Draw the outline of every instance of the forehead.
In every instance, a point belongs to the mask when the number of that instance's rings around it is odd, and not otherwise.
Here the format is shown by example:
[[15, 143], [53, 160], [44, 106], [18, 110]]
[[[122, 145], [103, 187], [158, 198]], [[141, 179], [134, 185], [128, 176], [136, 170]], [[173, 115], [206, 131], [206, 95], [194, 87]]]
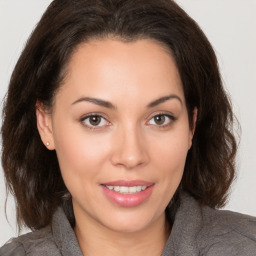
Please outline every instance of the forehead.
[[107, 39], [93, 40], [80, 44], [73, 53], [67, 67], [67, 74], [64, 80], [62, 91], [66, 91], [69, 95], [74, 97], [81, 96], [99, 96], [111, 100], [115, 98], [132, 96], [134, 100], [143, 96], [151, 98], [155, 98], [172, 93], [178, 94], [183, 99], [183, 90], [181, 80], [176, 65], [170, 52], [160, 43], [150, 39], [142, 39], [131, 42], [124, 42], [119, 40]]

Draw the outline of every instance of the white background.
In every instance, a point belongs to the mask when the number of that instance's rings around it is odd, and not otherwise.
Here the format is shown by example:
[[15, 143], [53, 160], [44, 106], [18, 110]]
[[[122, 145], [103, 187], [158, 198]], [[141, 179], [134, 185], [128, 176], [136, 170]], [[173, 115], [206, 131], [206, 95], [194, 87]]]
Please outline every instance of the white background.
[[[224, 208], [252, 215], [256, 215], [256, 143], [256, 49], [256, 0], [176, 0], [184, 9], [197, 21], [208, 37], [217, 53], [225, 86], [232, 98], [235, 112], [241, 124], [242, 131], [238, 159], [238, 177], [232, 188], [232, 192], [229, 204]], [[19, 55], [30, 33], [46, 8], [51, 1], [49, 0], [0, 0], [0, 98], [1, 102], [7, 90], [8, 82], [12, 71]], [[15, 208], [12, 196], [8, 196], [7, 207], [8, 223], [5, 216], [4, 208], [6, 196], [3, 173], [0, 166], [0, 246], [10, 238], [17, 235], [15, 220]]]

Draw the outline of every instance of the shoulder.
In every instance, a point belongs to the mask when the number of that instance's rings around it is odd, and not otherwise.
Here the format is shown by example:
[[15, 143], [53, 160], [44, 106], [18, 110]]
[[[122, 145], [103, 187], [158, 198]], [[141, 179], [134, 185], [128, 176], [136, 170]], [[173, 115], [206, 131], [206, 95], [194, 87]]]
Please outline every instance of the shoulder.
[[198, 244], [203, 255], [211, 256], [216, 255], [222, 256], [227, 255], [236, 255], [251, 256], [256, 255], [256, 218], [251, 216], [225, 210], [216, 210], [209, 207], [202, 207], [202, 228], [198, 234], [197, 238]]
[[26, 253], [22, 245], [22, 244], [17, 241], [13, 241], [13, 242], [8, 243], [4, 245], [4, 246], [0, 248], [0, 255], [3, 256], [22, 256], [26, 255]]
[[4, 246], [0, 248], [0, 255], [3, 256], [22, 256], [26, 255], [41, 256], [55, 255], [56, 256], [61, 255], [54, 241], [51, 230], [50, 226], [45, 228], [20, 236], [16, 238], [12, 239], [4, 245]]

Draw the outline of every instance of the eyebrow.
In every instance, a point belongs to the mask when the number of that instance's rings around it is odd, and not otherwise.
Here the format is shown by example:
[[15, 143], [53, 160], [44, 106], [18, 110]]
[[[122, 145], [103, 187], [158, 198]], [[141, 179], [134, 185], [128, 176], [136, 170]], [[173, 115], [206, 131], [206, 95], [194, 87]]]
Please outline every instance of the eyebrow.
[[[89, 97], [82, 97], [72, 103], [72, 105], [79, 103], [84, 101], [93, 103], [100, 106], [111, 109], [117, 109], [117, 107], [110, 102], [101, 99]], [[156, 106], [167, 101], [172, 99], [176, 99], [183, 105], [182, 101], [180, 97], [174, 94], [170, 94], [172, 95], [164, 96], [155, 100], [147, 105], [147, 108], [151, 108]]]
[[151, 108], [156, 106], [167, 101], [171, 99], [177, 99], [181, 104], [182, 106], [183, 104], [183, 103], [180, 97], [174, 94], [172, 94], [168, 96], [164, 96], [160, 98], [155, 100], [147, 105], [147, 108]]
[[97, 105], [111, 109], [116, 109], [116, 106], [115, 106], [111, 103], [107, 101], [100, 99], [88, 97], [84, 97], [80, 98], [71, 104], [73, 105], [77, 103], [82, 102], [84, 101], [93, 103]]

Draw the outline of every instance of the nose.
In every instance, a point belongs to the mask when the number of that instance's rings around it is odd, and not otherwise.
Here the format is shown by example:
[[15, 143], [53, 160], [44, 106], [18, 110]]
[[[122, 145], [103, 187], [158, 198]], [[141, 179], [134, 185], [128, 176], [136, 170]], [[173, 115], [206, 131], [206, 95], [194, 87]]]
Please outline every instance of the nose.
[[112, 163], [113, 165], [122, 167], [130, 170], [136, 168], [136, 167], [145, 165], [149, 161], [149, 157], [147, 151], [146, 143], [143, 135], [139, 128], [135, 127], [127, 127], [124, 129], [120, 129], [115, 136], [114, 141], [115, 148], [112, 155]]

